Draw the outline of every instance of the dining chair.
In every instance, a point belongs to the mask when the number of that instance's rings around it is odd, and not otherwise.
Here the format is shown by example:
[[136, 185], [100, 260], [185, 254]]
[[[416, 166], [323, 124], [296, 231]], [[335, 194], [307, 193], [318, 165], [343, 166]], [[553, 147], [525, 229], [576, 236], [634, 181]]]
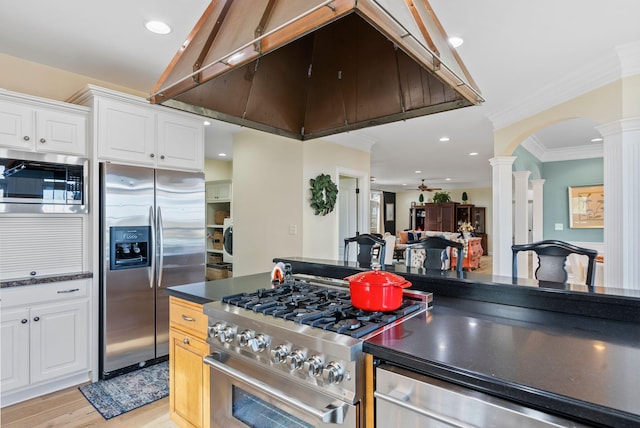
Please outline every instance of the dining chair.
[[[425, 259], [421, 264], [425, 269], [446, 270], [445, 261], [445, 257], [451, 258], [450, 252], [446, 252], [447, 248], [455, 248], [460, 254], [464, 248], [464, 244], [446, 239], [438, 236], [431, 236], [412, 244], [407, 245], [407, 266], [412, 266], [412, 253], [417, 250], [424, 249]], [[462, 273], [463, 257], [459, 254], [456, 259], [457, 261], [455, 270]]]
[[357, 255], [356, 259], [359, 265], [363, 267], [370, 267], [372, 263], [377, 262], [384, 267], [386, 241], [381, 236], [377, 236], [370, 234], [360, 234], [354, 237], [344, 239], [344, 261], [347, 262], [349, 257], [349, 245], [353, 244], [357, 245]]
[[522, 251], [532, 251], [536, 253], [538, 257], [538, 267], [535, 272], [534, 276], [539, 281], [549, 282], [566, 283], [568, 278], [568, 273], [566, 269], [566, 265], [567, 257], [571, 254], [577, 254], [587, 256], [588, 260], [587, 270], [585, 278], [585, 282], [587, 286], [593, 286], [595, 277], [595, 259], [597, 255], [597, 251], [595, 250], [576, 246], [567, 242], [556, 240], [544, 240], [538, 242], [512, 245], [512, 251], [513, 255], [512, 264], [512, 278], [515, 282], [518, 276], [517, 271], [517, 254]]

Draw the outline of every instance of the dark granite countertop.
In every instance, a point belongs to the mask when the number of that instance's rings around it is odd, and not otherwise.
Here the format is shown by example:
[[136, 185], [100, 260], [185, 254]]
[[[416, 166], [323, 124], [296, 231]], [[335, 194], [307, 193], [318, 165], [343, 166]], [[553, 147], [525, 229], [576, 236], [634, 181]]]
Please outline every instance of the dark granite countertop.
[[225, 296], [243, 292], [252, 292], [260, 288], [271, 288], [270, 273], [257, 274], [211, 281], [201, 282], [177, 286], [169, 287], [165, 290], [166, 294], [196, 303], [203, 304], [219, 300]]
[[[378, 359], [470, 388], [501, 397], [548, 412], [600, 426], [640, 426], [640, 403], [636, 393], [640, 380], [640, 336], [638, 322], [629, 319], [615, 320], [525, 307], [527, 302], [511, 305], [463, 298], [459, 296], [434, 293], [434, 308], [427, 313], [408, 320], [366, 341], [363, 348]], [[167, 294], [204, 304], [230, 294], [270, 287], [270, 273], [252, 275], [172, 287], [166, 290]], [[333, 272], [332, 278], [340, 278], [345, 272], [336, 270], [329, 264], [322, 273]], [[435, 277], [426, 282], [436, 287], [452, 287], [447, 281], [437, 283]], [[299, 269], [293, 273], [317, 274], [318, 265], [311, 269]], [[518, 294], [517, 286], [499, 290], [501, 294]], [[477, 284], [466, 284], [468, 293], [475, 296]]]
[[67, 281], [90, 278], [94, 277], [92, 272], [80, 272], [78, 273], [61, 274], [44, 276], [21, 278], [0, 281], [0, 288], [19, 287], [19, 286], [34, 285]]
[[548, 412], [554, 413], [592, 425], [619, 427], [640, 426], [640, 402], [637, 393], [640, 382], [640, 331], [638, 324], [569, 315], [476, 301], [435, 296], [433, 309], [424, 315], [412, 318], [366, 341], [362, 349], [377, 358], [408, 369], [501, 397]]

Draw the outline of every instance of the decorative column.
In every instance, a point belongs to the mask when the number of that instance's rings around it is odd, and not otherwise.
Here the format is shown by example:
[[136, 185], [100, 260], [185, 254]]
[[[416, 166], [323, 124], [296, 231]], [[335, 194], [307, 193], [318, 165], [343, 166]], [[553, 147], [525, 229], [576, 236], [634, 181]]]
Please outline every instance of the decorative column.
[[[531, 173], [530, 171], [513, 171], [514, 182], [514, 198], [515, 202], [514, 209], [514, 244], [520, 244], [528, 243], [528, 179]], [[524, 278], [529, 277], [529, 265], [528, 261], [529, 257], [528, 252], [523, 252], [518, 254], [518, 276]]]
[[604, 243], [604, 285], [608, 287], [633, 289], [640, 290], [640, 224], [638, 215], [640, 211], [640, 144], [640, 116], [632, 119], [624, 119], [603, 125], [598, 128], [604, 138], [604, 182], [605, 190]]
[[493, 236], [492, 240], [493, 262], [493, 274], [511, 277], [511, 262], [512, 258], [511, 254], [512, 236], [512, 165], [517, 157], [505, 156], [499, 156], [490, 159], [489, 161], [492, 167], [492, 179], [493, 199], [492, 216]]

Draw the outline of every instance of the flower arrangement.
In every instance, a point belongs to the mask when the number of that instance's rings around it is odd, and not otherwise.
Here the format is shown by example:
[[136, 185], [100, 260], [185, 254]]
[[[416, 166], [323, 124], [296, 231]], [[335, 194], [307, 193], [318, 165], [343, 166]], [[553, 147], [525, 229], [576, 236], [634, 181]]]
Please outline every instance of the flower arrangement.
[[467, 222], [464, 222], [460, 224], [458, 230], [461, 232], [472, 232], [475, 230], [471, 223]]

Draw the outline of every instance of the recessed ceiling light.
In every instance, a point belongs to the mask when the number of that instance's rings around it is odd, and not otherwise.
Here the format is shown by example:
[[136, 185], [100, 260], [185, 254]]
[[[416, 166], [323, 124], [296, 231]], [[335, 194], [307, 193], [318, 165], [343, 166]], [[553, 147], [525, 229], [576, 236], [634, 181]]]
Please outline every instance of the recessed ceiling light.
[[464, 43], [464, 40], [460, 37], [455, 37], [455, 36], [449, 38], [449, 41], [454, 48], [456, 48], [460, 46]]
[[445, 178], [445, 181], [451, 181], [451, 178]]
[[225, 153], [219, 153], [218, 156], [221, 157], [225, 157], [228, 155]]
[[599, 142], [603, 141], [603, 138], [601, 137], [597, 137], [592, 139], [591, 138], [591, 142]]
[[450, 138], [448, 137], [442, 137], [438, 140], [441, 142], [446, 142], [450, 141]]
[[145, 23], [145, 28], [150, 31], [156, 34], [160, 34], [163, 35], [168, 34], [172, 31], [170, 26], [167, 24], [163, 22], [159, 21], [149, 21]]
[[418, 174], [422, 173], [422, 171], [420, 170], [416, 170], [415, 173]]
[[470, 152], [469, 154], [470, 156], [474, 156], [478, 155], [478, 152]]
[[407, 183], [403, 183], [402, 186], [407, 186]]
[[206, 126], [207, 126], [211, 125], [211, 122], [206, 120], [202, 123]]

